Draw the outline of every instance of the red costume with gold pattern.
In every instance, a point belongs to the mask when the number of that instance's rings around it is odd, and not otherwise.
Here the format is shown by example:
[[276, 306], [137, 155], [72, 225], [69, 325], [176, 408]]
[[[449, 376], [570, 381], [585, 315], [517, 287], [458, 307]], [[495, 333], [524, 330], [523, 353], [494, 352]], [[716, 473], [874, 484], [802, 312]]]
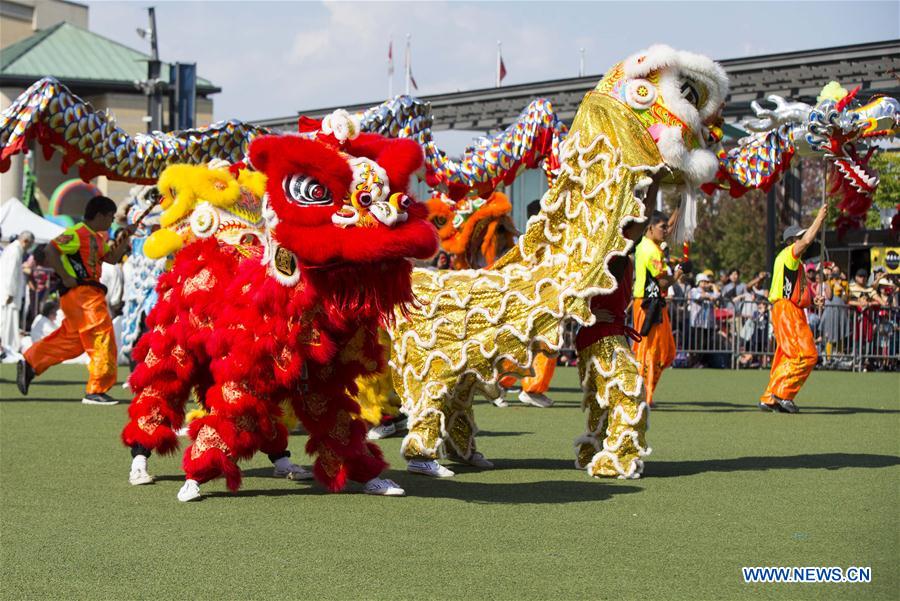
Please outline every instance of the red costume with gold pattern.
[[265, 244], [247, 258], [215, 238], [198, 239], [177, 253], [172, 270], [159, 280], [160, 301], [148, 318], [149, 330], [134, 352], [140, 362], [130, 380], [135, 396], [123, 442], [171, 452], [177, 444], [173, 430], [183, 422], [183, 406], [193, 389], [210, 412], [189, 424], [193, 444], [185, 451], [183, 465], [187, 478], [200, 483], [224, 474], [230, 490], [238, 489], [241, 477], [236, 461], [262, 450], [268, 453], [283, 451], [288, 433], [279, 419], [281, 402], [288, 401], [310, 435], [306, 451], [315, 455], [314, 476], [331, 491], [341, 490], [348, 479], [364, 482], [376, 477], [387, 467], [377, 446], [365, 442], [366, 426], [359, 418], [354, 379], [384, 367], [376, 332], [397, 305], [412, 302], [409, 258], [427, 258], [435, 253], [437, 242], [424, 208], [406, 195], [409, 177], [422, 163], [422, 152], [414, 142], [356, 133], [348, 120], [343, 129], [333, 121], [304, 136], [272, 136], [255, 139], [250, 148], [252, 166], [267, 176]]

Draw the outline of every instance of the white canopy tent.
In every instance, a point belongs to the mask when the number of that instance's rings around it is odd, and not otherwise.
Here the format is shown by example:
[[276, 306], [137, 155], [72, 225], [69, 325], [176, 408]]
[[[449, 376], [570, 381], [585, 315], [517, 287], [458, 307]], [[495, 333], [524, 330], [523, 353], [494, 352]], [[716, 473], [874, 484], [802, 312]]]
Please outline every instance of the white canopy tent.
[[46, 243], [63, 232], [64, 228], [46, 219], [37, 215], [30, 210], [17, 198], [11, 198], [0, 205], [0, 229], [3, 239], [7, 240], [13, 235], [17, 235], [24, 231], [31, 231], [34, 235], [37, 243]]

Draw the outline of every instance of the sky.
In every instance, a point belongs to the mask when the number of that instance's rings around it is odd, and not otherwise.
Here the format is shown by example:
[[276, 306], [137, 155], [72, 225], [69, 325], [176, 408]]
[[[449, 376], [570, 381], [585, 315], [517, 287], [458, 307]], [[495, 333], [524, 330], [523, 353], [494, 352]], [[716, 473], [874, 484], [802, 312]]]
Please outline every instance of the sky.
[[214, 97], [215, 119], [262, 119], [295, 115], [299, 110], [383, 100], [388, 96], [387, 53], [392, 39], [395, 65], [394, 93], [403, 92], [405, 35], [411, 34], [412, 70], [422, 95], [492, 87], [496, 76], [497, 42], [502, 42], [503, 60], [508, 73], [504, 85], [578, 76], [580, 48], [584, 48], [585, 74], [601, 74], [610, 66], [638, 50], [659, 42], [723, 59], [900, 38], [900, 2], [486, 2], [265, 2], [99, 1], [88, 1], [90, 30], [148, 53], [150, 45], [136, 34], [136, 27], [147, 27], [147, 5], [156, 5], [160, 57], [165, 61], [197, 62], [199, 74], [224, 90]]

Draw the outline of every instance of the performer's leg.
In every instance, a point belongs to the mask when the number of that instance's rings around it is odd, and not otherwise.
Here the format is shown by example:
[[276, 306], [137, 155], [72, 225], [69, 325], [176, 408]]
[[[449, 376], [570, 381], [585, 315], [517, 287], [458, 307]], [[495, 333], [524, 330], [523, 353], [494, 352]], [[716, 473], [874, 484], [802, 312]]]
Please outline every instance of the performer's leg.
[[241, 487], [241, 473], [236, 460], [249, 458], [262, 446], [266, 446], [269, 451], [286, 448], [287, 429], [277, 420], [277, 412], [246, 386], [230, 379], [207, 390], [206, 403], [210, 413], [191, 422], [188, 432], [194, 443], [185, 450], [183, 461], [186, 483], [179, 495], [179, 501], [193, 500], [199, 496], [199, 484], [224, 475], [229, 490], [236, 491]]
[[97, 394], [106, 393], [115, 384], [117, 376], [117, 350], [112, 322], [104, 297], [100, 291], [86, 287], [79, 287], [68, 294], [77, 294], [81, 300], [77, 325], [83, 348], [90, 356], [89, 371], [89, 378], [85, 389], [88, 394]]
[[[775, 398], [792, 402], [800, 389], [815, 367], [818, 357], [812, 333], [806, 321], [803, 310], [787, 300], [779, 300], [772, 307], [772, 317], [777, 345], [776, 360], [773, 364], [769, 386], [761, 401], [770, 405]], [[766, 395], [770, 395], [767, 401]]]
[[476, 454], [475, 434], [478, 430], [474, 420], [473, 404], [476, 382], [474, 376], [463, 376], [459, 383], [454, 387], [448, 408], [446, 425], [445, 452], [455, 458], [467, 462]]
[[522, 391], [519, 395], [519, 400], [526, 404], [544, 408], [552, 406], [553, 402], [546, 394], [555, 371], [556, 361], [556, 357], [550, 357], [542, 353], [540, 353], [535, 356], [532, 366], [535, 372], [535, 376], [529, 376], [522, 379]]
[[643, 464], [642, 457], [650, 453], [644, 438], [648, 423], [649, 409], [641, 394], [642, 382], [639, 372], [640, 367], [630, 351], [623, 337], [607, 337], [581, 351], [579, 366], [584, 394], [582, 406], [588, 409], [588, 428], [586, 433], [575, 441], [576, 466], [580, 468], [586, 467], [589, 474], [596, 477], [638, 478], [642, 472]]
[[309, 381], [315, 383], [315, 389], [301, 394], [294, 401], [294, 409], [309, 434], [306, 450], [309, 454], [317, 456], [312, 470], [315, 478], [332, 492], [338, 492], [344, 488], [348, 479], [359, 482], [368, 482], [378, 477], [387, 467], [378, 446], [366, 441], [367, 424], [361, 419], [359, 406], [349, 395], [339, 374], [335, 374], [332, 365], [323, 366], [310, 362], [307, 368]]
[[66, 317], [59, 328], [27, 349], [24, 354], [24, 358], [34, 371], [35, 375], [39, 375], [52, 366], [77, 357], [84, 352], [78, 331], [72, 326], [72, 322]]

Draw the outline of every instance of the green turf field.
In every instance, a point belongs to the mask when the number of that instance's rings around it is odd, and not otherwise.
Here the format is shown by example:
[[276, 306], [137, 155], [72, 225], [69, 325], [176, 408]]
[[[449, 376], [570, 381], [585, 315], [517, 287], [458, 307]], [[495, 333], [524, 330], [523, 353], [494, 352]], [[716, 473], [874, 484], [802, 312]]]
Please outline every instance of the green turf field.
[[[594, 481], [572, 467], [571, 442], [583, 428], [575, 370], [559, 369], [551, 393], [558, 403], [550, 409], [477, 405], [481, 448], [498, 469], [480, 473], [460, 467], [457, 478], [437, 481], [395, 470], [388, 474], [407, 489], [409, 497], [397, 499], [351, 494], [328, 495], [312, 484], [275, 480], [264, 455], [245, 465], [244, 489], [233, 496], [220, 481], [204, 485], [202, 502], [183, 504], [174, 499], [182, 479], [178, 457], [152, 457], [150, 467], [158, 483], [135, 488], [126, 483], [130, 457], [118, 439], [127, 407], [81, 406], [83, 366], [56, 367], [35, 381], [27, 402], [14, 390], [12, 365], [3, 365], [0, 411], [0, 597], [7, 599], [619, 599], [899, 599], [900, 374], [815, 373], [798, 399], [802, 415], [763, 414], [754, 407], [766, 373], [671, 369], [663, 377], [647, 440], [653, 448], [642, 481]], [[741, 566], [872, 566], [871, 584], [743, 584]], [[388, 459], [399, 466], [399, 438], [382, 442]], [[290, 446], [300, 457], [305, 437], [294, 436]], [[112, 394], [124, 400], [128, 395], [117, 386]]]

